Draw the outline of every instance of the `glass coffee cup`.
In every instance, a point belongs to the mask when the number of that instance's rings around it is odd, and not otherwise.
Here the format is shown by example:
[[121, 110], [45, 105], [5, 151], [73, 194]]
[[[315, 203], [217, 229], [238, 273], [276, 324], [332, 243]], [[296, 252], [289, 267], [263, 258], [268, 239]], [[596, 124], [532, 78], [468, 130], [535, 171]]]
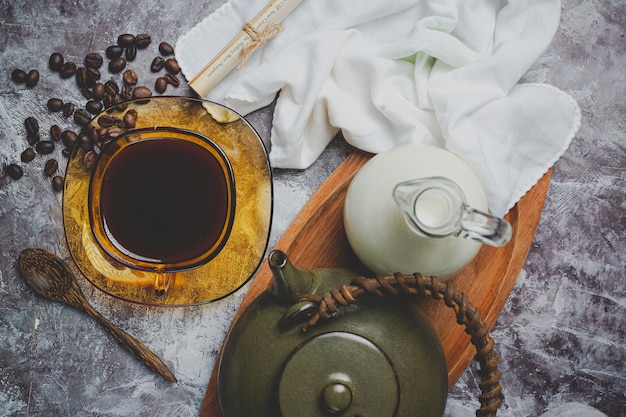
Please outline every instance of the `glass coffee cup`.
[[149, 128], [130, 131], [107, 144], [102, 150], [92, 172], [88, 200], [91, 229], [100, 247], [114, 260], [129, 268], [156, 273], [155, 292], [162, 297], [167, 292], [173, 273], [197, 267], [213, 259], [223, 247], [231, 231], [234, 217], [236, 197], [233, 173], [228, 160], [219, 147], [208, 138], [194, 132], [171, 128]]

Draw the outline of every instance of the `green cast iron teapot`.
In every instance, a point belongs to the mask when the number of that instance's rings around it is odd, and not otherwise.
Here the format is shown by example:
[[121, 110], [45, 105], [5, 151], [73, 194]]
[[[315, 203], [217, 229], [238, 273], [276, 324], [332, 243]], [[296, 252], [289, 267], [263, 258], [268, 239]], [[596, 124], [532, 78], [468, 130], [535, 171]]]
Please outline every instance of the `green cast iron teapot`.
[[218, 396], [223, 417], [334, 417], [388, 417], [443, 416], [447, 393], [447, 370], [443, 349], [429, 320], [409, 297], [429, 295], [443, 300], [457, 311], [457, 322], [466, 325], [474, 343], [479, 350], [477, 358], [481, 364], [482, 390], [480, 416], [494, 416], [500, 402], [498, 359], [493, 350], [493, 343], [477, 311], [449, 285], [431, 277], [425, 278], [418, 274], [408, 276], [400, 275], [370, 279], [359, 277], [352, 271], [334, 268], [311, 271], [295, 267], [283, 251], [275, 250], [270, 253], [268, 261], [274, 277], [273, 287], [258, 297], [245, 309], [232, 328], [224, 345], [218, 371]]

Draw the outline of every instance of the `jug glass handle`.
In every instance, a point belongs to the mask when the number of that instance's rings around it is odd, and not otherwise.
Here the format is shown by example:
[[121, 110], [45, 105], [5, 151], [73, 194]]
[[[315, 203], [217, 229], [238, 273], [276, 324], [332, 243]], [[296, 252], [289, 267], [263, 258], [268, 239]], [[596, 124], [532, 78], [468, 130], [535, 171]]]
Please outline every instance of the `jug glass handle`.
[[470, 238], [492, 246], [502, 246], [510, 240], [512, 233], [512, 226], [505, 220], [469, 206], [462, 190], [456, 183], [446, 177], [431, 177], [411, 180], [399, 183], [394, 187], [393, 194], [394, 201], [401, 209], [406, 222], [412, 231], [422, 236], [437, 238], [453, 235], [466, 238]]

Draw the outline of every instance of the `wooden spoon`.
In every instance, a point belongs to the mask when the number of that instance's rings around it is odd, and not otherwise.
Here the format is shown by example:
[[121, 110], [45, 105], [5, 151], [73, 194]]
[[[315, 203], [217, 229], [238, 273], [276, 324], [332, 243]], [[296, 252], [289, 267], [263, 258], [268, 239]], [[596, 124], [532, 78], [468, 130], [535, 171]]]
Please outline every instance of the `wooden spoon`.
[[108, 320], [92, 307], [83, 294], [73, 274], [65, 263], [55, 255], [42, 249], [29, 248], [22, 251], [18, 259], [19, 270], [28, 285], [41, 296], [48, 299], [65, 303], [87, 313], [102, 325], [118, 342], [141, 360], [146, 365], [170, 381], [177, 382], [174, 375], [160, 359], [143, 344]]

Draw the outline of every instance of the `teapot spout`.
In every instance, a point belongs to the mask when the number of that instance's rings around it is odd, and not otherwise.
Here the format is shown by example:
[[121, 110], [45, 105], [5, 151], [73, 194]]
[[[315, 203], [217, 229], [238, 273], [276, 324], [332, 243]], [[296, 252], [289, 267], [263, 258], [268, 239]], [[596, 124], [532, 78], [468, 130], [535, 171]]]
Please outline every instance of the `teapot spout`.
[[268, 263], [273, 275], [273, 285], [271, 290], [272, 294], [280, 300], [286, 302], [295, 302], [303, 295], [314, 292], [316, 285], [316, 276], [312, 271], [295, 267], [283, 251], [275, 249], [270, 254], [268, 258]]

